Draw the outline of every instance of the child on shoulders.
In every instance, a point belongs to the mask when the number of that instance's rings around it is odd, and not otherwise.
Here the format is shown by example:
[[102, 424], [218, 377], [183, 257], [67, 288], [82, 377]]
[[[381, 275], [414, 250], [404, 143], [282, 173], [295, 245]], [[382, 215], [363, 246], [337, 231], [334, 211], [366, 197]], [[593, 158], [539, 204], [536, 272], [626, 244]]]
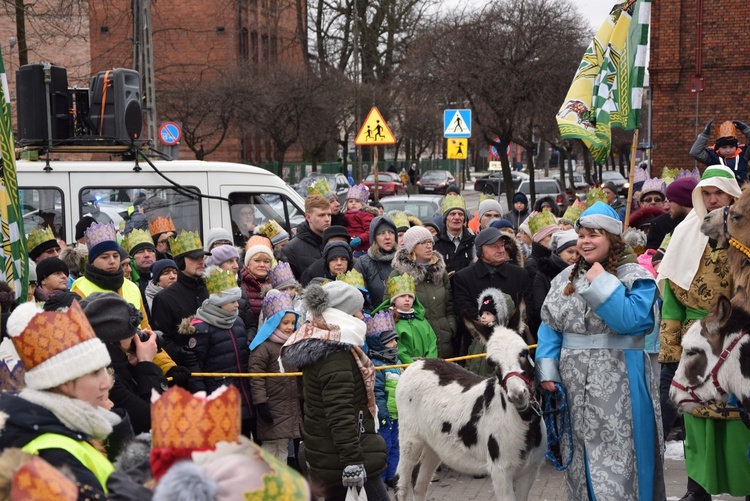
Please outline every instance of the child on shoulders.
[[355, 258], [360, 256], [367, 252], [370, 246], [369, 237], [369, 231], [370, 225], [375, 216], [371, 211], [365, 209], [369, 199], [369, 191], [367, 187], [361, 184], [350, 187], [347, 196], [346, 206], [343, 212], [344, 220], [344, 224], [351, 238], [350, 245], [353, 249]]

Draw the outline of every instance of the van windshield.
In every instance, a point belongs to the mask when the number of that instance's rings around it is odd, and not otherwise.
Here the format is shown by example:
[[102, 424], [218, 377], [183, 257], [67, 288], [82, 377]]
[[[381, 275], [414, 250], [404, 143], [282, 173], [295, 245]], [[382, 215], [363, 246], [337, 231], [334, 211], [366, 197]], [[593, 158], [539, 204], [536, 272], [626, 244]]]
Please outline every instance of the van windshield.
[[233, 235], [235, 240], [235, 245], [242, 246], [252, 234], [257, 232], [258, 227], [273, 219], [292, 236], [295, 232], [296, 227], [305, 220], [304, 213], [297, 208], [293, 203], [283, 195], [271, 193], [260, 193], [248, 191], [246, 192], [231, 192], [228, 198], [232, 201], [230, 208]]
[[56, 188], [27, 188], [19, 187], [19, 203], [22, 208], [23, 217], [24, 233], [28, 236], [33, 230], [51, 227], [54, 235], [60, 239], [65, 240], [65, 224], [63, 210], [63, 194], [61, 190]]

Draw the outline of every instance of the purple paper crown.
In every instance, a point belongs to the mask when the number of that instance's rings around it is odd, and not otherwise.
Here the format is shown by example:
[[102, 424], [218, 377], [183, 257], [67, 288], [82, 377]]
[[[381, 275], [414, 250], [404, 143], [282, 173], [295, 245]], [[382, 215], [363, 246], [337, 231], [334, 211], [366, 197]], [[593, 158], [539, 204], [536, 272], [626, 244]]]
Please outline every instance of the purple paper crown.
[[283, 286], [286, 287], [296, 284], [296, 279], [289, 264], [286, 262], [279, 262], [269, 273], [271, 284], [274, 289], [278, 289]]
[[377, 335], [384, 332], [395, 330], [394, 316], [389, 309], [375, 314], [365, 320], [367, 327], [366, 335]]
[[641, 193], [644, 194], [651, 192], [658, 192], [663, 195], [665, 194], [666, 184], [662, 179], [656, 178], [652, 178], [645, 181], [641, 189]]
[[269, 290], [265, 297], [262, 304], [262, 311], [265, 319], [267, 320], [277, 313], [286, 310], [293, 310], [294, 308], [292, 295], [275, 290]]
[[640, 168], [636, 167], [634, 171], [634, 183], [640, 182], [644, 182], [648, 179], [649, 175], [647, 169], [643, 168]]
[[350, 187], [347, 194], [347, 199], [356, 199], [360, 201], [363, 205], [367, 204], [369, 197], [369, 189], [365, 185], [359, 184], [361, 185], [355, 185]]
[[700, 172], [697, 167], [691, 170], [681, 168], [678, 172], [674, 179], [687, 178], [692, 178], [696, 180], [696, 181], [700, 181], [700, 176], [701, 178]]
[[112, 241], [117, 242], [116, 234], [116, 230], [113, 224], [92, 223], [90, 227], [85, 232], [85, 239], [88, 250], [90, 250], [97, 244], [107, 241]]

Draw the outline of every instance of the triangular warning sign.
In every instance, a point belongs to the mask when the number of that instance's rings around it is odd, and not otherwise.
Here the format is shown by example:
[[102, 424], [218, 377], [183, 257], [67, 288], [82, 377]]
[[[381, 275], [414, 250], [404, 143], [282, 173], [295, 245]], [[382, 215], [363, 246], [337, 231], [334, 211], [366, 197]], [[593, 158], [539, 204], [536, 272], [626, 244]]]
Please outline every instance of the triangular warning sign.
[[355, 145], [361, 146], [376, 145], [384, 145], [395, 144], [396, 140], [384, 119], [376, 107], [373, 107], [370, 111], [359, 132], [355, 139]]

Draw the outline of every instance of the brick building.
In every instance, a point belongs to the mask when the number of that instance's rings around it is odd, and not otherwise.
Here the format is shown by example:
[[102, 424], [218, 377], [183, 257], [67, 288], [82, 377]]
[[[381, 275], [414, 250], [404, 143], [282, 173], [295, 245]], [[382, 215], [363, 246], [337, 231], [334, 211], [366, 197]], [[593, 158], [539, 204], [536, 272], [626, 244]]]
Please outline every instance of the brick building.
[[[688, 154], [691, 144], [710, 118], [714, 119], [710, 146], [716, 137], [719, 124], [726, 120], [737, 120], [750, 123], [750, 96], [746, 88], [750, 78], [750, 49], [744, 45], [736, 21], [746, 19], [750, 13], [750, 3], [737, 1], [717, 0], [708, 3], [701, 0], [677, 0], [669, 2], [652, 1], [650, 65], [650, 83], [653, 93], [653, 171], [657, 176], [663, 167], [693, 168], [695, 162]], [[692, 92], [693, 86], [701, 86], [695, 77], [702, 76], [702, 92]], [[740, 137], [741, 144], [746, 138]]]

